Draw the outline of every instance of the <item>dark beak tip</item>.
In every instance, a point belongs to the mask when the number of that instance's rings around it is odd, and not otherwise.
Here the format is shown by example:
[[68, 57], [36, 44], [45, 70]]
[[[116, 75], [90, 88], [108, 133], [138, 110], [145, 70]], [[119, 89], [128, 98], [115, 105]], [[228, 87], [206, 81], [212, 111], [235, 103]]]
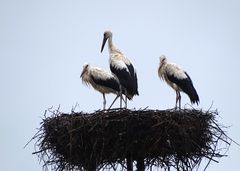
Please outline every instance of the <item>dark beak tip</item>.
[[105, 38], [104, 36], [101, 48], [101, 53], [102, 53], [107, 40], [106, 36]]

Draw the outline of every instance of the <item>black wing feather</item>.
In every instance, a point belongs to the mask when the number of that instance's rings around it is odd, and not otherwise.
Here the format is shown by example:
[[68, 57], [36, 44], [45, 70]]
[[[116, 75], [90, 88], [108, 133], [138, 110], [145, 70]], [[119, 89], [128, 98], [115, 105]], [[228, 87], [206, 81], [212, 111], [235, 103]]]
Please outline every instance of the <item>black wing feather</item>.
[[[129, 73], [126, 68], [120, 69], [117, 68], [111, 65], [110, 66], [110, 70], [117, 76], [119, 80], [121, 85], [126, 89], [128, 95], [133, 96], [137, 94], [138, 94], [137, 85], [137, 77], [135, 73], [134, 75], [134, 69], [132, 65], [128, 65], [127, 67], [129, 67]], [[131, 98], [133, 97], [128, 97]]]
[[180, 87], [182, 91], [186, 93], [189, 97], [191, 101], [191, 103], [197, 103], [198, 105], [199, 101], [199, 97], [197, 93], [195, 88], [194, 87], [191, 79], [189, 75], [185, 72], [185, 73], [187, 77], [188, 78], [182, 79], [177, 78], [173, 75], [167, 74], [167, 78], [170, 79], [168, 80], [174, 83]]
[[133, 81], [133, 90], [134, 94], [139, 95], [138, 90], [137, 75], [132, 64], [130, 62], [130, 65], [127, 65], [129, 71]]
[[102, 86], [107, 87], [119, 92], [120, 90], [120, 86], [116, 79], [112, 78], [104, 79], [96, 78], [91, 75], [91, 79], [95, 82], [94, 83]]

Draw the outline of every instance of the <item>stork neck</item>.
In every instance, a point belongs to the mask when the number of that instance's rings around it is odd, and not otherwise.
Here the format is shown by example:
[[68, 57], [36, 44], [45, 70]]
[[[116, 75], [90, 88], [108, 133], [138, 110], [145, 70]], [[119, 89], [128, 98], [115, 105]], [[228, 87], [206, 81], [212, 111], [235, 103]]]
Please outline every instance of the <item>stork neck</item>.
[[163, 69], [166, 65], [166, 63], [161, 63], [159, 67], [159, 71]]
[[109, 37], [108, 42], [109, 51], [113, 51], [115, 48], [112, 42], [112, 37]]

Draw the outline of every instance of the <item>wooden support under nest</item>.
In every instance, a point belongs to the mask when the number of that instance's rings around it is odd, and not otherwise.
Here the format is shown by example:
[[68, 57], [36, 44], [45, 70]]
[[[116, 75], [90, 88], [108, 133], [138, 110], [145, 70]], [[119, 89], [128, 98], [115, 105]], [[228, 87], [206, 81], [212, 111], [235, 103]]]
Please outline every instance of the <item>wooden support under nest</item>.
[[[223, 156], [218, 145], [220, 141], [230, 146], [229, 139], [216, 121], [217, 111], [205, 111], [193, 109], [171, 110], [158, 110], [142, 109], [138, 110], [118, 109], [113, 109], [108, 111], [104, 111], [100, 110], [92, 113], [74, 112], [68, 114], [57, 111], [53, 111], [51, 117], [45, 117], [42, 122], [38, 132], [35, 137], [37, 141], [35, 144], [37, 150], [33, 153], [38, 155], [43, 161], [44, 167], [51, 166], [55, 170], [91, 170], [107, 169], [111, 168], [116, 169], [120, 166], [124, 169], [131, 171], [135, 167], [140, 171], [154, 167], [160, 167], [166, 169], [173, 167], [177, 169], [186, 171], [198, 167], [203, 158], [207, 158], [210, 161], [217, 161], [216, 159]], [[138, 163], [133, 167], [134, 161]]]

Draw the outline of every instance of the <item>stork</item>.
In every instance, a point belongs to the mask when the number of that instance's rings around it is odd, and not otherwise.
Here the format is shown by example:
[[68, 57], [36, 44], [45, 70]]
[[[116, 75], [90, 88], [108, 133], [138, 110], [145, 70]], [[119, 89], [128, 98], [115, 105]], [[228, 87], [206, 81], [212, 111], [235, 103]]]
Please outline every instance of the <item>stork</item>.
[[84, 82], [87, 86], [90, 85], [96, 90], [103, 94], [103, 110], [107, 109], [106, 108], [106, 101], [105, 94], [110, 93], [116, 94], [117, 95], [113, 102], [112, 103], [109, 108], [110, 109], [120, 95], [120, 84], [118, 78], [109, 71], [96, 67], [92, 67], [87, 63], [83, 65], [83, 69], [80, 78], [82, 78], [83, 84]]
[[169, 63], [168, 64], [167, 59], [163, 54], [160, 58], [160, 65], [158, 69], [158, 74], [161, 80], [162, 79], [163, 80], [176, 91], [176, 104], [175, 108], [177, 108], [177, 104], [179, 101], [179, 110], [181, 107], [181, 97], [180, 92], [182, 91], [188, 95], [192, 104], [196, 103], [198, 106], [199, 101], [199, 97], [194, 87], [191, 79], [187, 73], [187, 72], [177, 65], [173, 63]]
[[125, 104], [125, 108], [127, 108], [127, 99], [131, 100], [132, 99], [134, 95], [139, 95], [138, 90], [137, 76], [136, 71], [133, 65], [128, 58], [126, 58], [124, 54], [113, 45], [112, 38], [112, 32], [110, 31], [105, 31], [101, 48], [101, 52], [102, 52], [107, 41], [108, 39], [109, 58], [110, 68], [111, 72], [115, 74], [119, 80], [121, 87], [121, 93], [120, 97], [122, 101], [122, 94], [125, 94], [125, 101], [124, 99]]

